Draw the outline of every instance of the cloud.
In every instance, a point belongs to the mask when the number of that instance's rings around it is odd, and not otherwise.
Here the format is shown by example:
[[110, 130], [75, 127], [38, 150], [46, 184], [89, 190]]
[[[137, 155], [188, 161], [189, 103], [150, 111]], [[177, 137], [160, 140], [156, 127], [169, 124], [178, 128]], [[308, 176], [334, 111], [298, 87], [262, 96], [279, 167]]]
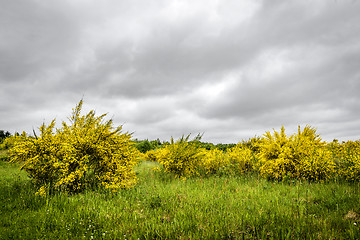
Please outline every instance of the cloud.
[[79, 30], [76, 21], [70, 21], [69, 16], [72, 14], [60, 5], [63, 5], [59, 2], [54, 5], [50, 5], [44, 1], [10, 1], [6, 0], [2, 2], [0, 18], [0, 26], [2, 34], [2, 42], [0, 46], [1, 57], [0, 74], [2, 81], [26, 81], [38, 77], [52, 69], [62, 67], [67, 64], [67, 59], [72, 58], [74, 54], [74, 51], [79, 43], [78, 38]]
[[314, 124], [326, 138], [355, 139], [360, 135], [356, 127], [359, 121], [360, 53], [360, 14], [360, 2], [354, 1], [229, 1], [225, 4], [220, 1], [131, 1], [55, 1], [49, 2], [44, 0], [14, 1], [4, 0], [0, 12], [0, 84], [0, 109], [1, 113], [0, 128], [13, 131], [31, 130], [32, 126], [38, 126], [44, 121], [56, 117], [60, 120], [65, 120], [77, 102], [84, 96], [85, 101], [84, 110], [96, 109], [98, 113], [108, 112], [109, 116], [139, 138], [154, 138], [167, 139], [189, 133], [195, 134], [205, 132], [204, 139], [213, 142], [236, 142], [284, 125], [295, 132], [298, 124]]

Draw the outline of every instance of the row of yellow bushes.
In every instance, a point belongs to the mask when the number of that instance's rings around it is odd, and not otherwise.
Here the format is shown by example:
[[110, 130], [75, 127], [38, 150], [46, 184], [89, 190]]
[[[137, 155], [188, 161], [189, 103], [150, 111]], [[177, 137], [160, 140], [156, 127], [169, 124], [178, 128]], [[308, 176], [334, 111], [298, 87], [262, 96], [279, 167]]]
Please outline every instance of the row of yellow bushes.
[[225, 152], [217, 149], [207, 150], [198, 146], [197, 141], [188, 141], [188, 137], [179, 139], [176, 143], [172, 138], [171, 143], [159, 149], [149, 151], [143, 156], [147, 160], [159, 162], [163, 167], [164, 171], [174, 173], [178, 176], [183, 177], [201, 174], [241, 174], [245, 172], [257, 172], [266, 178], [279, 180], [288, 179], [304, 179], [312, 181], [325, 180], [340, 178], [350, 181], [360, 181], [360, 141], [349, 141], [340, 144], [336, 141], [329, 143], [322, 141], [315, 128], [307, 126], [302, 130], [299, 126], [298, 132], [290, 136], [286, 136], [284, 127], [281, 128], [280, 132], [275, 131], [272, 133], [266, 132], [262, 138], [253, 138], [246, 142], [240, 143]]
[[[55, 130], [55, 119], [47, 127], [44, 123], [40, 128], [40, 136], [31, 137], [24, 134], [8, 138], [2, 143], [9, 145], [11, 162], [22, 162], [22, 167], [39, 187], [38, 193], [42, 194], [54, 190], [70, 192], [80, 192], [87, 189], [101, 186], [114, 191], [123, 188], [127, 188], [135, 185], [138, 180], [133, 169], [142, 155], [131, 138], [131, 134], [123, 133], [121, 127], [113, 128], [112, 120], [104, 121], [105, 115], [95, 116], [95, 112], [91, 111], [86, 115], [80, 115], [83, 102], [80, 101], [69, 118], [70, 124], [63, 122], [61, 128]], [[286, 136], [284, 127], [278, 132], [267, 132], [260, 138], [253, 138], [246, 142], [242, 142], [224, 151], [217, 149], [207, 150], [201, 147], [199, 136], [190, 142], [188, 137], [183, 137], [175, 142], [172, 138], [170, 144], [165, 144], [160, 148], [150, 151], [142, 156], [147, 160], [160, 162], [164, 171], [173, 173], [177, 176], [184, 177], [203, 174], [242, 174], [246, 172], [257, 172], [266, 178], [279, 180], [288, 179], [304, 179], [312, 181], [327, 180], [339, 178], [351, 181], [360, 181], [360, 141], [349, 141], [341, 144], [337, 142], [327, 143], [321, 139], [314, 128], [307, 126], [303, 130], [299, 127], [298, 132], [290, 136]]]

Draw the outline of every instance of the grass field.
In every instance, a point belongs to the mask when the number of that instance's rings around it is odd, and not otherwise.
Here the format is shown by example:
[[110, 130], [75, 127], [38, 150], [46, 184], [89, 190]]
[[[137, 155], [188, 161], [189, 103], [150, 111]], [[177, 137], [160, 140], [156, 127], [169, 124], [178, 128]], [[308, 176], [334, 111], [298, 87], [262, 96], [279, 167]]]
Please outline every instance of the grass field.
[[0, 239], [360, 239], [360, 184], [343, 183], [273, 182], [254, 175], [232, 176], [213, 176], [205, 178], [196, 177], [185, 180], [176, 179], [171, 175], [151, 170], [157, 163], [143, 162], [135, 169], [140, 181], [136, 187], [113, 194], [99, 190], [75, 195], [58, 194], [45, 197], [35, 196], [36, 190], [31, 184], [24, 172], [19, 171], [18, 166], [0, 160]]

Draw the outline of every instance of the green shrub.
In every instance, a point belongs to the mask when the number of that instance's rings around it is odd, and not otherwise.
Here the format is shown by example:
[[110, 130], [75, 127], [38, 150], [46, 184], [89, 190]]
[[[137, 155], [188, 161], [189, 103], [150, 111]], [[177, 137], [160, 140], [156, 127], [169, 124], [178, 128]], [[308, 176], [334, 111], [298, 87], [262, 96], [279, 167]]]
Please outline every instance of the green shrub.
[[136, 143], [136, 147], [141, 153], [145, 153], [149, 151], [154, 149], [154, 147], [148, 140], [145, 140], [141, 141], [137, 141]]
[[55, 126], [55, 118], [47, 127], [44, 123], [40, 128], [40, 136], [35, 138], [23, 136], [15, 142], [14, 147], [10, 150], [12, 161], [23, 163], [22, 167], [29, 175], [40, 187], [38, 194], [44, 194], [50, 190], [60, 190], [68, 192], [80, 192], [87, 188], [103, 186], [108, 189], [115, 191], [121, 188], [128, 188], [136, 184], [137, 180], [133, 167], [137, 164], [138, 151], [135, 147], [130, 134], [122, 132], [121, 126], [114, 129], [112, 120], [104, 121], [105, 114], [96, 117], [94, 111], [90, 111], [87, 115], [81, 116], [80, 114], [83, 102], [82, 99], [75, 108], [70, 118], [70, 126], [66, 122], [62, 122], [62, 128], [54, 130]]

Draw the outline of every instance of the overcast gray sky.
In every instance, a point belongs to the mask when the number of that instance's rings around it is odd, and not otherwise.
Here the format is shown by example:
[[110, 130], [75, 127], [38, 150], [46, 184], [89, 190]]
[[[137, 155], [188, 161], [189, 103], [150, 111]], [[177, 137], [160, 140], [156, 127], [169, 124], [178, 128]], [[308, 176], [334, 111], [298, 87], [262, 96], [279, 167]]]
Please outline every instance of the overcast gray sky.
[[71, 115], [71, 110], [84, 96], [84, 113], [94, 108], [99, 115], [107, 112], [117, 125], [124, 125], [125, 131], [134, 132], [133, 138], [168, 140], [172, 135], [175, 139], [182, 135], [204, 133], [203, 141], [218, 143], [235, 143], [274, 129], [278, 131], [283, 124], [289, 134], [295, 132], [298, 125], [304, 126], [308, 124], [316, 128], [324, 140], [355, 140], [360, 138], [360, 0], [272, 0], [159, 0], [155, 1], [125, 0], [0, 0], [0, 129], [30, 133], [44, 122], [48, 123], [55, 117], [59, 123]]

